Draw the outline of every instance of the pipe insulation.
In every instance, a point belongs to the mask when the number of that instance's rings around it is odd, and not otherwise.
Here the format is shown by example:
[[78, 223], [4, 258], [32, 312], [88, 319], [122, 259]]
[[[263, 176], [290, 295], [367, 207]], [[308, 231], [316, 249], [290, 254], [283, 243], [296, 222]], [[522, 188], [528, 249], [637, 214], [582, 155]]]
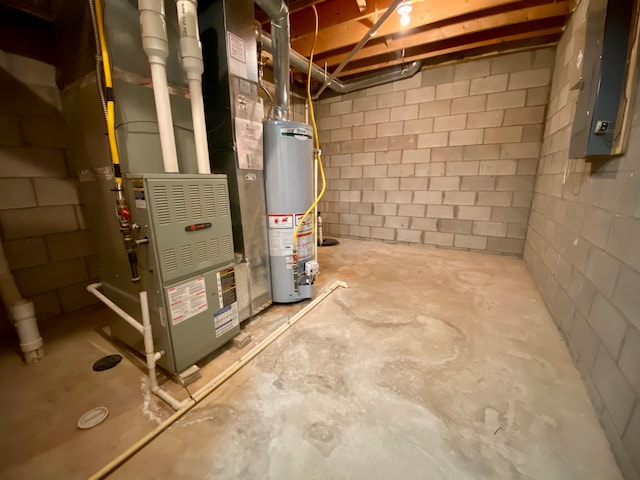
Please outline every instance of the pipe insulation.
[[188, 81], [190, 96], [198, 172], [203, 175], [211, 173], [202, 88], [202, 77], [204, 68], [201, 44], [199, 37], [197, 10], [197, 0], [177, 0], [176, 4], [179, 30], [180, 34], [180, 52], [181, 62]]
[[164, 171], [178, 173], [179, 169], [168, 86], [166, 71], [166, 62], [169, 52], [166, 27], [164, 0], [139, 0], [138, 5], [143, 49], [148, 58], [150, 66], [152, 83], [158, 123], [159, 133], [163, 159]]
[[275, 98], [275, 118], [279, 120], [287, 120], [290, 101], [290, 62], [289, 58], [290, 44], [290, 28], [288, 7], [283, 0], [254, 0], [271, 19], [271, 29], [273, 37], [271, 52], [273, 56], [274, 72]]
[[43, 341], [40, 335], [36, 319], [34, 306], [32, 301], [23, 298], [16, 284], [5, 256], [2, 243], [0, 241], [0, 297], [3, 303], [8, 309], [13, 323], [16, 329], [19, 339], [21, 351], [23, 352], [25, 362], [28, 364], [39, 361], [43, 356]]
[[[359, 76], [347, 81], [342, 81], [336, 78], [333, 78], [321, 68], [313, 64], [311, 70], [311, 76], [316, 80], [323, 83], [328, 83], [328, 88], [340, 94], [345, 94], [363, 89], [404, 79], [411, 77], [420, 71], [422, 65], [420, 61], [415, 61], [401, 67], [386, 71], [373, 74], [367, 74]], [[309, 60], [291, 48], [289, 54], [290, 64], [300, 71], [307, 72], [309, 64]], [[265, 49], [274, 55], [274, 43], [271, 37], [266, 32], [262, 32], [261, 39], [263, 45]]]

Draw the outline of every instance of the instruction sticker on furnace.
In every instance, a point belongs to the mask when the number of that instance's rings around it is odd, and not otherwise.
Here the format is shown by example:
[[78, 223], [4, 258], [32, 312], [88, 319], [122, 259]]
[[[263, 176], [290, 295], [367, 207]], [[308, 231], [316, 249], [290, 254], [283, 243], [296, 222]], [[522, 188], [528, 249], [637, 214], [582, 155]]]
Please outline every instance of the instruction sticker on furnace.
[[237, 301], [232, 304], [224, 307], [214, 314], [215, 336], [219, 337], [233, 329], [239, 324], [238, 319]]
[[168, 288], [167, 292], [170, 308], [172, 325], [176, 325], [208, 309], [205, 282], [204, 276], [196, 279]]

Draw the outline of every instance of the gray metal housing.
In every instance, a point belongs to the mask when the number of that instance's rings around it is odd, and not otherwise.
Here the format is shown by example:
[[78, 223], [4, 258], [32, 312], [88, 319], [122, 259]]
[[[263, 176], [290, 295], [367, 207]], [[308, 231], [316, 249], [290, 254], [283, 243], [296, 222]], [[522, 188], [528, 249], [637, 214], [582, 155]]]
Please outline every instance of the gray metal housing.
[[[247, 265], [245, 272], [249, 281], [249, 308], [240, 312], [243, 319], [256, 314], [271, 304], [271, 285], [266, 227], [266, 216], [264, 182], [262, 163], [262, 151], [254, 152], [252, 169], [239, 161], [240, 143], [237, 128], [238, 122], [251, 121], [252, 106], [261, 105], [258, 90], [257, 53], [254, 19], [255, 15], [253, 0], [215, 0], [206, 4], [201, 4], [199, 11], [200, 37], [202, 42], [205, 71], [203, 78], [203, 90], [212, 172], [226, 174], [228, 178], [235, 247], [240, 257]], [[253, 122], [258, 135], [262, 134], [260, 122]], [[260, 121], [264, 112], [260, 111]]]
[[[611, 155], [617, 130], [618, 116], [624, 90], [630, 29], [634, 13], [634, 0], [594, 0], [590, 3], [582, 69], [583, 73], [580, 85], [581, 90], [578, 98], [569, 154], [570, 158], [601, 157]], [[603, 121], [607, 123], [607, 129], [599, 129]]]
[[[137, 247], [141, 282], [131, 283], [128, 261], [115, 212], [115, 198], [104, 121], [93, 75], [77, 78], [67, 77], [63, 98], [64, 109], [73, 133], [74, 145], [71, 153], [80, 181], [80, 191], [88, 222], [96, 243], [100, 278], [105, 294], [135, 318], [140, 318], [138, 295], [141, 290], [148, 291], [155, 347], [165, 352], [158, 364], [172, 374], [180, 372], [228, 341], [238, 332], [237, 322], [222, 319], [242, 310], [249, 316], [249, 284], [245, 264], [236, 264], [232, 277], [228, 270], [241, 255], [235, 255], [226, 178], [222, 175], [164, 175], [152, 90], [148, 87], [149, 67], [141, 45], [136, 1], [105, 0], [106, 37], [115, 70], [113, 93], [116, 103], [116, 131], [127, 198], [133, 221], [142, 227], [134, 232], [137, 239], [149, 238], [149, 244]], [[176, 142], [181, 172], [196, 173], [195, 151], [189, 101], [179, 88], [185, 86], [176, 50], [178, 39], [175, 9], [167, 5], [167, 28], [172, 51], [167, 68], [169, 83], [175, 87], [171, 96]], [[169, 289], [201, 277], [207, 292], [207, 309], [181, 322], [172, 323]], [[111, 327], [113, 335], [139, 351], [143, 351], [142, 336], [114, 317]], [[149, 194], [147, 209], [139, 206], [140, 181], [145, 192], [151, 192], [155, 186], [166, 186], [169, 195], [163, 204], [159, 196]], [[189, 224], [211, 222], [212, 228], [187, 233], [184, 228]], [[240, 307], [229, 306], [229, 281], [238, 285], [234, 292]], [[166, 225], [159, 216], [168, 210], [170, 215], [182, 215], [178, 221]], [[182, 208], [172, 189], [182, 184], [185, 202]], [[226, 291], [220, 299], [217, 276], [224, 273]], [[197, 202], [193, 197], [200, 198], [201, 214], [193, 207]], [[215, 314], [225, 307], [224, 315]]]
[[[312, 212], [299, 232], [297, 274], [294, 276], [293, 247], [294, 228], [304, 213], [314, 201], [313, 176], [313, 134], [310, 126], [301, 123], [278, 120], [269, 120], [264, 123], [265, 183], [267, 202], [268, 225], [273, 301], [277, 303], [289, 303], [312, 297], [313, 291], [311, 283], [305, 283], [304, 266], [309, 260], [313, 260]], [[294, 282], [294, 278], [299, 279], [297, 289]]]
[[[226, 343], [239, 333], [236, 295], [224, 302], [217, 275], [232, 269], [234, 256], [226, 179], [223, 175], [147, 174], [126, 176], [125, 183], [127, 198], [131, 199], [130, 206], [133, 221], [140, 225], [136, 237], [140, 239], [148, 238], [150, 243], [137, 247], [141, 280], [139, 286], [134, 286], [120, 265], [113, 262], [111, 249], [119, 250], [120, 245], [104, 246], [100, 249], [102, 267], [101, 278], [104, 293], [136, 318], [139, 317], [139, 302], [132, 289], [148, 291], [152, 326], [156, 348], [165, 352], [158, 364], [170, 373], [180, 373]], [[142, 337], [123, 321], [114, 316], [111, 326], [111, 334], [143, 353]], [[223, 329], [216, 326], [216, 315], [227, 306], [236, 317]], [[175, 289], [190, 285], [192, 290], [183, 293], [183, 312], [177, 307]], [[210, 224], [208, 228], [194, 229], [190, 226]], [[206, 289], [203, 293], [196, 291], [194, 287]]]

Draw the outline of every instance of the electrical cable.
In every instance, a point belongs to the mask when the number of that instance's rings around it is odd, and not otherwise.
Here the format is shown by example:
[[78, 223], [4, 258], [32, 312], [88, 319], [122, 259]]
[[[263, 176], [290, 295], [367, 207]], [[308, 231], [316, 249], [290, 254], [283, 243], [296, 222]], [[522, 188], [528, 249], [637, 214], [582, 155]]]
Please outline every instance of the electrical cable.
[[[295, 229], [293, 239], [294, 257], [297, 256], [297, 242], [299, 231], [305, 220], [318, 204], [324, 195], [326, 188], [326, 178], [322, 164], [320, 147], [319, 144], [317, 127], [311, 94], [311, 72], [313, 64], [313, 60], [318, 36], [319, 27], [318, 14], [315, 5], [312, 5], [315, 18], [315, 33], [309, 60], [307, 84], [307, 101], [308, 99], [310, 117], [314, 135], [314, 143], [315, 151], [322, 182], [322, 187], [319, 194], [313, 203], [304, 214]], [[295, 257], [293, 261], [298, 261]]]

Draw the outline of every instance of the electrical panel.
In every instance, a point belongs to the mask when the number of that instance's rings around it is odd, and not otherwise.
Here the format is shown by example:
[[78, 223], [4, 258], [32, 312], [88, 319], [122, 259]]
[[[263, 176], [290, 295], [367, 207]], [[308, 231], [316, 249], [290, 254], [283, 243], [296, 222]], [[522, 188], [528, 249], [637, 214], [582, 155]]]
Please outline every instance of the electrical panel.
[[619, 129], [619, 112], [624, 93], [624, 86], [626, 78], [630, 31], [635, 10], [634, 0], [592, 0], [589, 4], [584, 50], [580, 50], [575, 60], [582, 68], [582, 77], [572, 87], [580, 89], [576, 110], [570, 147], [570, 158], [599, 157], [606, 157], [613, 154], [614, 139]]

